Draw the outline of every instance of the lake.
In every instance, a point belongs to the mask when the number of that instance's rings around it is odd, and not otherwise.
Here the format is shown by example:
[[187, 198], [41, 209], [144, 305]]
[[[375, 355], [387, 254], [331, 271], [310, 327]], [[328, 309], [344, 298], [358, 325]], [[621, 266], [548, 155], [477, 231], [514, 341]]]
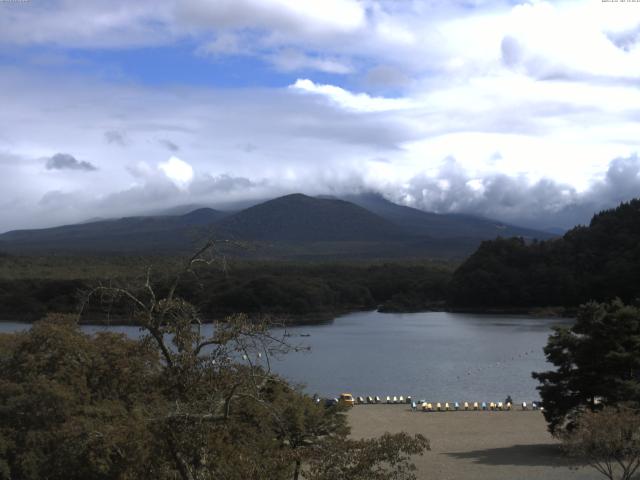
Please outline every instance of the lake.
[[[430, 312], [403, 314], [371, 312], [359, 312], [338, 317], [332, 323], [310, 326], [288, 327], [291, 341], [311, 347], [309, 352], [291, 353], [273, 362], [273, 369], [293, 382], [305, 382], [308, 392], [333, 397], [344, 391], [363, 396], [409, 395], [434, 401], [500, 401], [510, 394], [516, 402], [537, 400], [536, 382], [531, 377], [531, 372], [550, 369], [542, 350], [554, 325], [571, 325], [571, 320], [520, 316], [466, 314], [439, 312]], [[140, 335], [137, 327], [115, 326], [83, 326], [84, 331], [91, 332], [104, 329], [123, 332], [133, 337]], [[0, 331], [11, 331], [29, 327], [25, 323], [0, 323]]]

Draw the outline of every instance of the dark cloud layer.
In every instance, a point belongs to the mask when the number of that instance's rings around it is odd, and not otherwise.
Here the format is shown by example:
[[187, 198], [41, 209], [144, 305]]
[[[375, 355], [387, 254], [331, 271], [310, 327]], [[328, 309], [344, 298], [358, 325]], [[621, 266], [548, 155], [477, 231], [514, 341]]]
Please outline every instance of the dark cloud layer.
[[[94, 216], [111, 217], [125, 216], [135, 214], [145, 215], [156, 210], [170, 208], [190, 204], [199, 204], [217, 207], [226, 203], [236, 201], [245, 201], [254, 198], [266, 198], [278, 196], [281, 192], [264, 182], [256, 182], [244, 177], [237, 177], [224, 174], [216, 176], [205, 174], [196, 177], [186, 188], [181, 188], [164, 176], [155, 176], [148, 178], [146, 182], [119, 192], [113, 193], [99, 200], [89, 200], [78, 197], [74, 201], [84, 213], [85, 218], [89, 214]], [[56, 200], [63, 198], [58, 192], [50, 192], [41, 200], [41, 204], [46, 201], [50, 203], [52, 197]], [[63, 208], [66, 201], [62, 201], [55, 208]]]
[[587, 224], [594, 213], [640, 196], [640, 158], [635, 155], [618, 158], [611, 161], [602, 179], [594, 182], [587, 190], [580, 192], [570, 185], [543, 178], [533, 184], [523, 177], [500, 174], [489, 175], [483, 178], [473, 178], [453, 159], [449, 158], [436, 177], [416, 176], [405, 187], [398, 190], [392, 189], [384, 193], [390, 198], [421, 209], [443, 213], [465, 213], [489, 217], [516, 224], [541, 229], [564, 230], [579, 224]]
[[106, 131], [104, 135], [106, 142], [110, 144], [115, 144], [123, 147], [129, 144], [129, 141], [125, 133], [114, 130]]
[[49, 170], [69, 170], [92, 171], [98, 170], [96, 166], [86, 161], [78, 161], [73, 155], [65, 153], [57, 153], [46, 160], [46, 168]]
[[176, 152], [180, 149], [178, 145], [175, 143], [167, 139], [162, 139], [158, 140], [159, 143], [170, 151], [172, 152]]
[[270, 198], [296, 191], [312, 195], [331, 194], [336, 196], [377, 191], [392, 201], [425, 210], [441, 213], [462, 213], [491, 218], [518, 225], [557, 232], [567, 230], [578, 224], [587, 224], [593, 215], [601, 210], [614, 207], [620, 203], [640, 196], [640, 157], [633, 155], [613, 159], [600, 179], [592, 183], [588, 189], [579, 191], [571, 185], [544, 178], [532, 183], [524, 176], [513, 176], [497, 173], [478, 178], [472, 176], [453, 158], [448, 158], [435, 176], [419, 175], [402, 185], [396, 184], [378, 188], [371, 185], [356, 171], [338, 178], [333, 176], [300, 179], [298, 186], [294, 187], [276, 179], [258, 180], [228, 175], [200, 175], [184, 190], [165, 179], [156, 179], [143, 185], [108, 196], [98, 207], [102, 213], [111, 208], [117, 208], [121, 213], [129, 205], [167, 207], [190, 203], [208, 204], [214, 207], [227, 201]]
[[[54, 225], [74, 222], [97, 216], [105, 218], [147, 213], [160, 209], [192, 204], [220, 207], [228, 203], [274, 198], [288, 193], [300, 192], [312, 195], [327, 194], [337, 196], [377, 191], [393, 202], [440, 213], [462, 213], [491, 218], [518, 225], [557, 232], [569, 229], [578, 224], [587, 224], [594, 213], [640, 196], [640, 156], [633, 155], [612, 159], [605, 172], [584, 191], [579, 191], [571, 185], [544, 178], [532, 183], [525, 176], [513, 176], [497, 173], [481, 177], [473, 176], [453, 158], [447, 159], [438, 173], [432, 176], [420, 175], [403, 184], [389, 184], [383, 189], [367, 182], [361, 171], [353, 170], [350, 175], [334, 176], [329, 173], [301, 179], [294, 184], [273, 178], [260, 180], [224, 174], [216, 176], [205, 174], [197, 175], [189, 185], [181, 187], [159, 173], [142, 173], [137, 177], [140, 183], [136, 186], [99, 198], [94, 197], [86, 192], [47, 191], [29, 216], [36, 226]], [[68, 154], [57, 154], [48, 161], [57, 168], [92, 169]]]

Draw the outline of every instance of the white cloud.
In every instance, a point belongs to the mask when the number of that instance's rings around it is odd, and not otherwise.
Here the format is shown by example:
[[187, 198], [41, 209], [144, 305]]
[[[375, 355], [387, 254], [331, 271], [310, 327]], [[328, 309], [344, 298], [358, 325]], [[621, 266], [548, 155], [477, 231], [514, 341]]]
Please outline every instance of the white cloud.
[[3, 44], [31, 45], [36, 44], [44, 45], [48, 44], [69, 46], [77, 48], [90, 48], [95, 47], [118, 48], [136, 46], [161, 45], [169, 43], [176, 38], [168, 34], [172, 7], [170, 2], [156, 2], [152, 0], [140, 0], [133, 2], [122, 0], [114, 0], [107, 3], [90, 0], [83, 2], [76, 2], [69, 0], [59, 0], [52, 2], [8, 2], [2, 5], [2, 13], [0, 17], [0, 39]]
[[420, 76], [447, 77], [448, 81], [458, 82], [470, 76], [492, 74], [501, 71], [503, 56], [510, 68], [537, 78], [586, 75], [633, 79], [640, 75], [640, 67], [637, 29], [640, 24], [640, 8], [632, 2], [570, 1], [524, 1], [514, 6], [506, 1], [470, 2], [355, 0], [181, 0], [128, 2], [120, 0], [110, 2], [58, 0], [44, 6], [37, 4], [4, 6], [0, 22], [0, 40], [7, 45], [53, 44], [79, 48], [105, 47], [114, 48], [172, 44], [187, 41], [195, 43], [199, 52], [217, 55], [251, 54], [274, 60], [277, 67], [287, 70], [310, 68], [336, 73], [350, 73], [357, 58], [368, 68], [373, 64], [395, 65]]
[[584, 75], [625, 78], [638, 78], [640, 74], [640, 49], [626, 51], [617, 47], [608, 36], [612, 32], [640, 23], [640, 9], [630, 10], [624, 6], [607, 5], [602, 2], [588, 2], [568, 4], [558, 6], [544, 2], [516, 6], [508, 18], [508, 28], [505, 37], [512, 46], [516, 46], [517, 54], [511, 58], [511, 67], [521, 69], [538, 78]]
[[433, 176], [417, 175], [402, 185], [389, 185], [379, 188], [392, 200], [422, 209], [444, 213], [469, 213], [542, 229], [551, 228], [567, 229], [577, 224], [587, 224], [594, 213], [600, 210], [613, 207], [621, 202], [637, 196], [640, 191], [640, 160], [637, 155], [612, 159], [605, 168], [602, 178], [593, 180], [585, 190], [579, 191], [569, 183], [559, 182], [549, 178], [531, 179], [524, 175], [509, 175], [502, 173], [485, 174], [480, 178], [475, 178], [453, 158], [447, 159]]
[[190, 184], [194, 177], [193, 169], [191, 165], [175, 156], [171, 156], [166, 162], [160, 163], [158, 167], [166, 176], [169, 179], [181, 188], [185, 188]]
[[[266, 61], [283, 74], [302, 71], [288, 88], [220, 89], [185, 85], [164, 87], [109, 82], [60, 70], [45, 81], [26, 66], [0, 68], [0, 88], [5, 92], [0, 117], [0, 150], [15, 160], [12, 164], [0, 161], [2, 205], [34, 205], [50, 191], [46, 205], [75, 194], [79, 205], [96, 208], [102, 198], [138, 198], [140, 205], [216, 199], [223, 186], [230, 185], [235, 196], [299, 190], [322, 194], [332, 189], [373, 188], [420, 197], [406, 185], [436, 185], [424, 198], [446, 198], [458, 185], [442, 173], [442, 165], [453, 157], [461, 170], [459, 191], [468, 195], [471, 203], [458, 199], [447, 207], [508, 215], [509, 211], [489, 208], [519, 189], [543, 191], [551, 185], [568, 185], [555, 203], [578, 197], [604, 178], [612, 158], [629, 158], [640, 149], [637, 124], [640, 119], [640, 3], [589, 1], [527, 1], [513, 7], [509, 1], [387, 1], [209, 0], [110, 2], [58, 0], [51, 4], [3, 5], [0, 20], [0, 41], [7, 46], [51, 45], [84, 49], [186, 44], [202, 55], [244, 55], [243, 62]], [[98, 168], [89, 175], [64, 175], [44, 169], [41, 159], [57, 152], [70, 152]], [[8, 218], [9, 206], [0, 226], [26, 218]], [[167, 159], [168, 149], [189, 161]], [[22, 192], [2, 177], [27, 186]], [[476, 209], [478, 197], [488, 204]], [[259, 76], [251, 81], [261, 87]]]
[[322, 84], [317, 84], [308, 79], [299, 79], [289, 87], [296, 91], [321, 95], [343, 108], [361, 112], [380, 112], [405, 109], [410, 108], [414, 103], [409, 99], [398, 98], [400, 99], [377, 97], [373, 97], [365, 93], [355, 94], [338, 86]]

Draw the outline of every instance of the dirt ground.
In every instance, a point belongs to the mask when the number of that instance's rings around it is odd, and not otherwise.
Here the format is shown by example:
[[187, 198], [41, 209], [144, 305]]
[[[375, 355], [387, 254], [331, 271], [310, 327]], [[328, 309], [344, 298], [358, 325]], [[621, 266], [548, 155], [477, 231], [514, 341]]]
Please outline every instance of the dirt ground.
[[561, 455], [557, 441], [547, 432], [545, 420], [539, 411], [467, 412], [412, 412], [407, 405], [357, 405], [350, 410], [349, 417], [353, 438], [374, 437], [386, 432], [394, 433], [404, 431], [412, 434], [421, 433], [431, 441], [431, 451], [415, 458], [419, 480], [457, 480], [461, 479], [488, 480], [523, 480], [540, 479], [551, 480], [596, 479], [601, 478], [597, 472], [589, 467], [571, 470]]

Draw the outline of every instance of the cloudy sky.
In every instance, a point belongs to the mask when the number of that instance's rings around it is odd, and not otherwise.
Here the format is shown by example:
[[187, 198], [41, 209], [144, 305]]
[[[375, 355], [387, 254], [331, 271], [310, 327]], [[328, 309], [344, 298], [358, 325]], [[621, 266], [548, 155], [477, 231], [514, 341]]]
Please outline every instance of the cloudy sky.
[[564, 228], [587, 221], [594, 211], [640, 195], [640, 3], [627, 1], [377, 0], [0, 0], [0, 231], [140, 213], [186, 204], [215, 205], [300, 191], [309, 194], [341, 194], [376, 191], [397, 202], [432, 211], [472, 213], [539, 228]]

